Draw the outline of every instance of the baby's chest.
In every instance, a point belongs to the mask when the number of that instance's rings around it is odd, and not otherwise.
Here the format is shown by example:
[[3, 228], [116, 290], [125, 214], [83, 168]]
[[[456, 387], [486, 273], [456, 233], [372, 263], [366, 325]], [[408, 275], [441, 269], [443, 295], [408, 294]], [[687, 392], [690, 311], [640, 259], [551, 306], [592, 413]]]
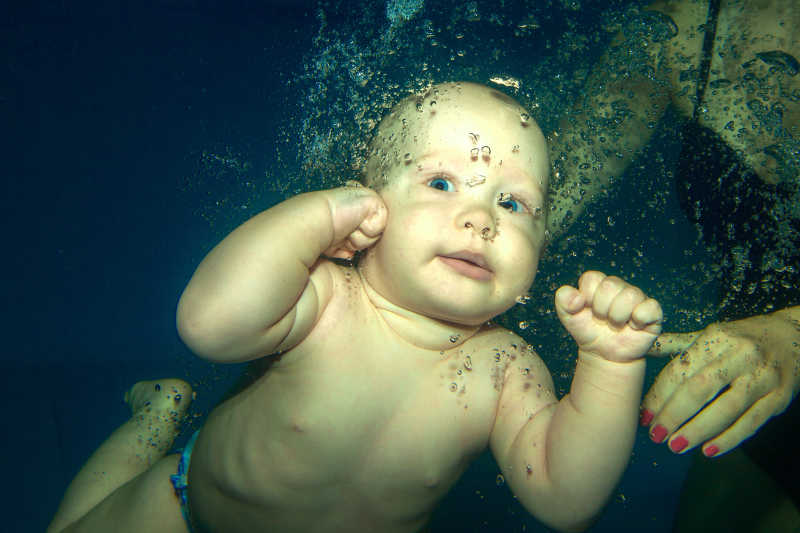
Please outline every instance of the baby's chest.
[[[465, 353], [435, 354], [439, 361], [425, 360], [432, 354], [423, 354], [383, 347], [384, 353], [373, 353], [379, 347], [362, 346], [339, 358], [317, 362], [315, 376], [305, 384], [305, 400], [294, 405], [287, 423], [315, 454], [320, 463], [338, 471], [372, 480], [384, 479], [386, 483], [435, 487], [460, 474], [470, 459], [485, 449], [493, 425], [499, 393], [498, 374], [494, 361], [475, 361], [475, 354]], [[367, 353], [356, 354], [367, 348]]]

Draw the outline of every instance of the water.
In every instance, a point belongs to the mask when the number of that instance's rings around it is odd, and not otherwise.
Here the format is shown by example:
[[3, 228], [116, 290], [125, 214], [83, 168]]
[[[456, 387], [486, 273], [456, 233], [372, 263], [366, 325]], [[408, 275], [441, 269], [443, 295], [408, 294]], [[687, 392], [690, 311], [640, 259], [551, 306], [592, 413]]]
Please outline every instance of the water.
[[[616, 1], [421, 2], [278, 2], [260, 7], [248, 2], [195, 2], [188, 0], [88, 8], [65, 3], [35, 2], [12, 8], [3, 18], [4, 60], [0, 66], [0, 112], [7, 127], [3, 149], [6, 244], [3, 279], [7, 280], [2, 379], [6, 394], [5, 474], [19, 490], [6, 503], [7, 531], [43, 531], [69, 481], [94, 447], [127, 416], [121, 393], [135, 380], [171, 374], [188, 376], [200, 395], [196, 413], [206, 413], [236, 377], [238, 368], [209, 366], [190, 355], [174, 331], [174, 306], [195, 265], [225, 234], [252, 215], [299, 191], [335, 186], [358, 176], [372, 129], [399, 98], [441, 81], [468, 80], [494, 84], [524, 103], [545, 133], [555, 130], [562, 109], [578, 95], [588, 71], [624, 20], [640, 3]], [[687, 306], [682, 295], [688, 285], [698, 290], [697, 302], [714, 302], [708, 257], [680, 209], [667, 176], [677, 157], [677, 146], [665, 132], [655, 143], [663, 150], [629, 171], [647, 185], [610, 196], [570, 238], [551, 244], [526, 305], [515, 306], [501, 321], [530, 341], [548, 363], [560, 394], [566, 392], [574, 363], [573, 345], [558, 325], [552, 307], [552, 292], [563, 282], [573, 283], [585, 268], [611, 269], [661, 297], [671, 328], [693, 329], [714, 314], [708, 305]], [[668, 532], [688, 458], [673, 456], [639, 434], [631, 466], [595, 531]], [[432, 531], [545, 531], [512, 497], [489, 454], [481, 456], [436, 513]], [[671, 31], [653, 20], [640, 31]], [[637, 205], [653, 208], [646, 220]], [[655, 234], [676, 235], [664, 244]]]

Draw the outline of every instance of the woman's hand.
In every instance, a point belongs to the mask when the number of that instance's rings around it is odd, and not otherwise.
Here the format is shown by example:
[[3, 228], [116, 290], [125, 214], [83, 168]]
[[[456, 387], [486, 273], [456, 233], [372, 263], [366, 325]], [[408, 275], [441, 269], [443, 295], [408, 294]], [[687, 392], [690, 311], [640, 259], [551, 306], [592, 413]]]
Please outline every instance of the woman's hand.
[[658, 356], [678, 355], [660, 373], [644, 399], [641, 424], [650, 426], [650, 438], [658, 444], [667, 439], [671, 450], [676, 453], [687, 451], [700, 444], [705, 455], [709, 457], [725, 453], [752, 435], [771, 417], [780, 414], [788, 407], [800, 388], [800, 322], [789, 317], [785, 310], [768, 315], [761, 315], [736, 321], [715, 323], [698, 332], [682, 334], [666, 333], [660, 336], [648, 354]]

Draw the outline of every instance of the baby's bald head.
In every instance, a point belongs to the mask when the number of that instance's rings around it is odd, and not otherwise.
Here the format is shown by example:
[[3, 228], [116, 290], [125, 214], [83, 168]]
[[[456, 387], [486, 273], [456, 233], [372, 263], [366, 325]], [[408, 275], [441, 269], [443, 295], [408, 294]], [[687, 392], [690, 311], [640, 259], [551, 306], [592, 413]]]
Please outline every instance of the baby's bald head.
[[[480, 123], [488, 119], [519, 134], [514, 136], [517, 151], [520, 145], [544, 146], [544, 137], [526, 109], [511, 97], [493, 88], [473, 83], [460, 82], [435, 85], [422, 94], [412, 95], [399, 102], [381, 122], [371, 143], [362, 179], [363, 184], [378, 191], [391, 182], [398, 170], [413, 164], [420, 155], [437, 149], [442, 137], [437, 132], [450, 127], [475, 130], [462, 132], [464, 136], [473, 135], [476, 146], [480, 144]], [[540, 168], [538, 174], [544, 174], [545, 180], [550, 170], [544, 149], [544, 166]], [[475, 126], [470, 126], [469, 116], [476, 116]]]

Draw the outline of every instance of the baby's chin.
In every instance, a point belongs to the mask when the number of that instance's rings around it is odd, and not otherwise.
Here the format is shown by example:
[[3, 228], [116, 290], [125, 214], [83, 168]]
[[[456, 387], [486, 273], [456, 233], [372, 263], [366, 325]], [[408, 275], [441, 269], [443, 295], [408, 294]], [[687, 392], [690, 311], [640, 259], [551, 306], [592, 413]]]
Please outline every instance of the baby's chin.
[[462, 326], [474, 327], [482, 325], [492, 320], [514, 306], [512, 301], [510, 304], [502, 308], [482, 309], [473, 309], [468, 313], [464, 313], [463, 310], [450, 309], [442, 310], [419, 310], [418, 313], [430, 318]]

